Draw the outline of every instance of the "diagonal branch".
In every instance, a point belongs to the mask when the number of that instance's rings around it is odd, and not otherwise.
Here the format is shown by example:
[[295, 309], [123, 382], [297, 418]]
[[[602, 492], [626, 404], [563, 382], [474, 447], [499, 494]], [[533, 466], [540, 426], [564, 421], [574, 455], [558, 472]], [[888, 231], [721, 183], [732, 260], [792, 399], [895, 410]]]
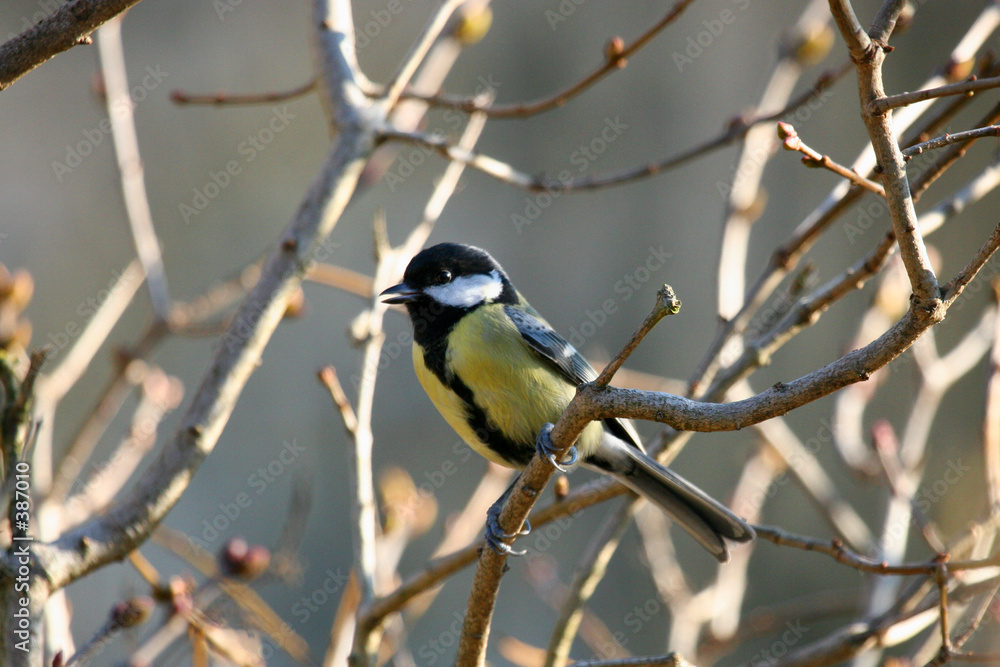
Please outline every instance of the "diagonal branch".
[[426, 96], [405, 92], [402, 96], [421, 99], [433, 105], [453, 107], [469, 113], [478, 112], [484, 113], [490, 118], [513, 118], [530, 116], [560, 107], [579, 95], [608, 75], [625, 67], [628, 59], [648, 43], [667, 26], [676, 20], [681, 14], [694, 0], [678, 0], [676, 4], [656, 23], [629, 45], [625, 45], [612, 39], [605, 53], [605, 62], [584, 78], [565, 89], [540, 100], [503, 105], [492, 104], [475, 99], [462, 98], [457, 99], [440, 96]]
[[350, 6], [347, 0], [332, 0], [331, 5], [319, 0], [318, 9], [325, 83], [334, 121], [339, 130], [337, 141], [287, 229], [282, 233], [261, 272], [261, 278], [245, 300], [218, 347], [175, 436], [165, 446], [138, 483], [108, 513], [83, 524], [52, 543], [35, 547], [37, 560], [51, 588], [56, 589], [113, 560], [119, 559], [144, 541], [178, 499], [216, 443], [239, 396], [308, 267], [346, 205], [374, 144], [373, 113], [356, 83]]
[[[482, 550], [471, 591], [459, 643], [457, 664], [484, 666], [486, 649], [493, 612], [498, 594], [500, 581], [506, 565], [507, 554], [488, 548]], [[546, 459], [535, 454], [510, 491], [497, 521], [502, 530], [512, 535], [519, 532], [536, 500], [556, 470]], [[551, 438], [557, 449], [556, 460], [560, 460], [593, 418], [587, 416], [586, 399], [579, 392], [552, 429]], [[640, 332], [648, 333], [650, 321], [655, 322], [662, 318], [658, 313], [671, 314], [680, 309], [670, 287], [665, 285], [657, 293], [657, 302]], [[635, 337], [615, 358], [626, 358], [634, 347]], [[609, 366], [620, 366], [614, 359]]]
[[463, 163], [505, 183], [533, 191], [565, 192], [596, 189], [618, 185], [660, 174], [736, 142], [746, 136], [752, 128], [760, 124], [780, 119], [808, 102], [839, 79], [848, 69], [847, 65], [819, 76], [814, 86], [779, 110], [735, 121], [716, 137], [662, 160], [646, 163], [617, 172], [577, 178], [566, 181], [527, 174], [500, 160], [477, 152], [462, 149], [449, 143], [446, 139], [417, 132], [409, 132], [391, 128], [384, 129], [380, 135], [384, 140], [402, 141], [425, 146], [437, 152], [447, 159]]
[[65, 3], [53, 14], [16, 37], [0, 45], [0, 90], [4, 89], [28, 72], [54, 56], [77, 45], [91, 43], [90, 33], [102, 24], [136, 4], [140, 0], [77, 0]]

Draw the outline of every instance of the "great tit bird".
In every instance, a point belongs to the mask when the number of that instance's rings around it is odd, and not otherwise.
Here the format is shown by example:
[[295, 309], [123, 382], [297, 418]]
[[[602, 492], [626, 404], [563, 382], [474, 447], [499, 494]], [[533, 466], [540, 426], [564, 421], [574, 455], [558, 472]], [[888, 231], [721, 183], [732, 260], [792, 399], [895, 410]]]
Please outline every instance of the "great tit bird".
[[[514, 287], [500, 265], [485, 250], [462, 244], [442, 243], [421, 251], [407, 265], [403, 282], [380, 293], [386, 304], [405, 304], [414, 329], [413, 362], [419, 381], [439, 412], [471, 448], [495, 463], [522, 470], [536, 453], [536, 436], [556, 421], [574, 396], [578, 386], [597, 378], [594, 368], [533, 309]], [[722, 563], [730, 558], [724, 538], [740, 542], [754, 539], [754, 529], [719, 502], [646, 455], [633, 426], [625, 419], [609, 419], [589, 424], [576, 443], [579, 458], [584, 466], [608, 474], [659, 506]], [[505, 534], [494, 521], [504, 497], [500, 498], [487, 523], [487, 539], [494, 548], [511, 551], [501, 540], [513, 537]]]

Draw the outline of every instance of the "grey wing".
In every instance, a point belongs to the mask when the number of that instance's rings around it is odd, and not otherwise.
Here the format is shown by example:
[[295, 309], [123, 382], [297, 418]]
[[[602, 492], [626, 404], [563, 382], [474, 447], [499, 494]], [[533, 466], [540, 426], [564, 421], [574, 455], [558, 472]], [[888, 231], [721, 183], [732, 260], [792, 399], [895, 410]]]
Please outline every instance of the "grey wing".
[[579, 352], [541, 319], [522, 309], [506, 306], [505, 311], [524, 339], [533, 350], [555, 366], [564, 377], [576, 386], [596, 379], [599, 375]]
[[[553, 365], [560, 374], [577, 386], [595, 380], [599, 375], [585, 358], [567, 341], [539, 317], [524, 309], [506, 306], [505, 311], [529, 347]], [[608, 419], [603, 421], [609, 431], [626, 442], [642, 450], [640, 438], [630, 422], [622, 419]]]

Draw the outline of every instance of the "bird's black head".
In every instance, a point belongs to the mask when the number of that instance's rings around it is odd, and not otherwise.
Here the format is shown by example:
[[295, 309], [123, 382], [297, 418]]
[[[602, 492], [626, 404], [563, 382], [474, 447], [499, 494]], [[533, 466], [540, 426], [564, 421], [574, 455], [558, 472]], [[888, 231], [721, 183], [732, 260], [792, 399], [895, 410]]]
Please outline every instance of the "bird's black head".
[[517, 295], [501, 266], [485, 251], [476, 247], [453, 243], [442, 243], [421, 251], [410, 262], [405, 271], [403, 282], [382, 292], [383, 302], [393, 304], [405, 303], [412, 316], [416, 308], [436, 306], [440, 309], [459, 309], [464, 311], [488, 303], [516, 303]]

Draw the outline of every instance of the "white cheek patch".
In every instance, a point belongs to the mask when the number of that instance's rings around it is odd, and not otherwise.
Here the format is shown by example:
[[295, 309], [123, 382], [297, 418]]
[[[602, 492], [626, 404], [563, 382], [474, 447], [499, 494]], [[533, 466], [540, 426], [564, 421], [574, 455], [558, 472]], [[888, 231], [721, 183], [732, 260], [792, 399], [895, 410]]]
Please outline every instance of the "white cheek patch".
[[444, 305], [465, 308], [492, 301], [499, 297], [503, 289], [503, 284], [498, 271], [494, 270], [489, 274], [479, 274], [468, 276], [462, 276], [445, 285], [432, 286], [424, 290], [426, 294]]

